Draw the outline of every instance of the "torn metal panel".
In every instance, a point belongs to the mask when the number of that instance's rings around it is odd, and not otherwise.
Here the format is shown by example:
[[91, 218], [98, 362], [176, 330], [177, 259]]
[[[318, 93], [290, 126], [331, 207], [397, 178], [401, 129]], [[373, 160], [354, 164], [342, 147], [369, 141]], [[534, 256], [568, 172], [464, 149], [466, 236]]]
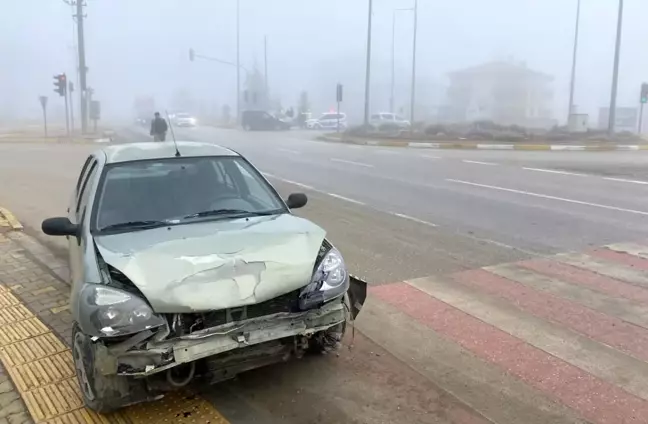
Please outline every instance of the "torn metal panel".
[[156, 313], [179, 313], [225, 309], [263, 302], [304, 286], [310, 282], [316, 257], [325, 235], [325, 231], [313, 223], [289, 214], [276, 216], [206, 222], [96, 237], [96, 244], [105, 262], [118, 269], [128, 277], [147, 298]]

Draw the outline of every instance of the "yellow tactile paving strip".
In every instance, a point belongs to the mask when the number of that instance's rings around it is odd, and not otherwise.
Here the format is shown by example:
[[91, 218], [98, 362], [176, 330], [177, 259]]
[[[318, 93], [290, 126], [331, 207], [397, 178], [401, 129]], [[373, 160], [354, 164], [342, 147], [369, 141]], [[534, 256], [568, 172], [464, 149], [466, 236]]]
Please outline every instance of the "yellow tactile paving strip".
[[22, 230], [23, 226], [20, 223], [10, 211], [4, 208], [0, 207], [0, 233], [3, 229], [10, 230]]
[[35, 423], [67, 424], [150, 423], [195, 423], [228, 424], [228, 422], [212, 405], [202, 398], [181, 393], [171, 393], [158, 402], [136, 405], [111, 415], [99, 415], [84, 407], [82, 397], [76, 377], [70, 349], [38, 318], [29, 310], [4, 286], [0, 283], [0, 360], [14, 383]]

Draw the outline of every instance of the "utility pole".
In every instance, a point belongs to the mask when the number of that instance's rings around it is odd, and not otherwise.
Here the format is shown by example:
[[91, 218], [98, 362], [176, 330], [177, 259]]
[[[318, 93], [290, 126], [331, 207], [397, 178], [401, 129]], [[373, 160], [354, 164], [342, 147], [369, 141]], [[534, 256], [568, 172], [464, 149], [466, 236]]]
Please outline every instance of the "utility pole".
[[86, 64], [84, 30], [84, 25], [83, 0], [76, 0], [76, 12], [77, 26], [79, 66], [79, 89], [81, 118], [81, 129], [83, 134], [87, 133], [88, 115], [87, 110], [88, 104], [86, 99], [87, 81], [86, 77], [87, 69]]
[[373, 0], [368, 0], [368, 17], [367, 40], [366, 65], [365, 87], [364, 112], [364, 127], [367, 128], [369, 124], [370, 104], [370, 78], [371, 56], [371, 44], [372, 26]]
[[269, 94], [268, 71], [268, 66], [267, 45], [267, 36], [265, 36], [264, 39], [264, 70], [265, 86], [266, 98], [267, 98]]
[[416, 80], [416, 64], [417, 42], [417, 32], [418, 10], [418, 0], [415, 0], [414, 9], [414, 23], [413, 46], [412, 69], [411, 94], [410, 117], [410, 130], [412, 133], [414, 129], [415, 109]]
[[240, 124], [241, 118], [240, 97], [241, 99], [240, 84], [240, 0], [237, 0], [236, 5], [236, 71], [237, 99], [236, 103], [237, 107], [237, 124]]
[[619, 0], [618, 20], [614, 60], [613, 77], [612, 88], [609, 112], [608, 135], [610, 137], [614, 135], [616, 119], [616, 107], [618, 84], [618, 72], [620, 57], [621, 40], [622, 36], [623, 12], [623, 6], [624, 0]]
[[399, 9], [393, 9], [392, 35], [392, 40], [391, 63], [391, 90], [389, 110], [392, 113], [394, 113], [395, 103], [395, 36], [396, 22], [397, 12], [404, 11], [412, 11], [412, 8], [403, 8]]
[[575, 30], [574, 42], [573, 49], [573, 55], [571, 75], [570, 90], [569, 101], [567, 125], [569, 125], [570, 119], [573, 112], [574, 106], [574, 94], [575, 88], [576, 68], [578, 47], [579, 35], [580, 11], [581, 4], [581, 0], [577, 0], [577, 8]]

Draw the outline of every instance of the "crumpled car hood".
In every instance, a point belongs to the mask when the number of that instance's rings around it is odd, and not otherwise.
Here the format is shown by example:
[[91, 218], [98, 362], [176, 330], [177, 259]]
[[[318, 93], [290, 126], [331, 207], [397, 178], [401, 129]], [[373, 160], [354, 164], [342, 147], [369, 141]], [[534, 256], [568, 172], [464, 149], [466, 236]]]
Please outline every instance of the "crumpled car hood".
[[216, 221], [166, 227], [149, 230], [95, 237], [95, 243], [105, 262], [119, 270], [133, 282], [148, 300], [156, 313], [183, 313], [224, 309], [259, 303], [305, 286], [310, 282], [318, 252], [325, 236], [323, 229], [307, 220], [288, 214], [278, 216]]

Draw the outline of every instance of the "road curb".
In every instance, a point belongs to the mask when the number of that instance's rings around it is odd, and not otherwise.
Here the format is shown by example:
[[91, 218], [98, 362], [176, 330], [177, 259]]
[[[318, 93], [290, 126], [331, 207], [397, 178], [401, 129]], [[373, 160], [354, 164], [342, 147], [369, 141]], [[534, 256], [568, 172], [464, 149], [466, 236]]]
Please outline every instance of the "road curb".
[[23, 226], [12, 213], [8, 210], [4, 208], [0, 207], [0, 233], [8, 231], [21, 231], [24, 229]]
[[316, 138], [320, 141], [346, 144], [361, 145], [381, 147], [395, 147], [417, 149], [443, 150], [447, 149], [454, 150], [504, 150], [527, 151], [589, 151], [593, 152], [600, 151], [639, 151], [648, 150], [648, 144], [622, 145], [623, 144], [607, 145], [576, 145], [554, 144], [502, 144], [482, 143], [460, 142], [443, 142], [439, 143], [431, 142], [415, 142], [384, 140], [375, 140], [355, 138], [337, 138], [324, 135]]

